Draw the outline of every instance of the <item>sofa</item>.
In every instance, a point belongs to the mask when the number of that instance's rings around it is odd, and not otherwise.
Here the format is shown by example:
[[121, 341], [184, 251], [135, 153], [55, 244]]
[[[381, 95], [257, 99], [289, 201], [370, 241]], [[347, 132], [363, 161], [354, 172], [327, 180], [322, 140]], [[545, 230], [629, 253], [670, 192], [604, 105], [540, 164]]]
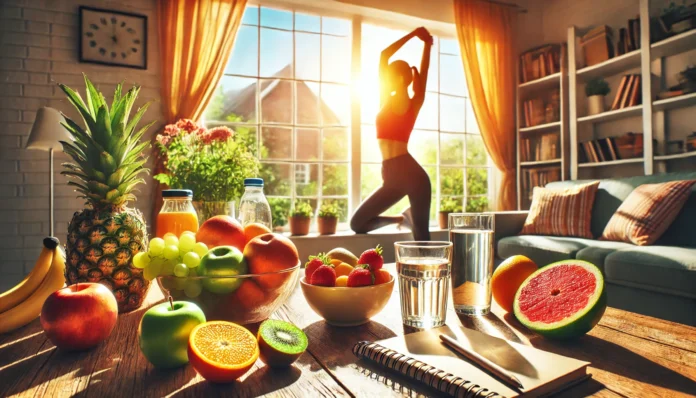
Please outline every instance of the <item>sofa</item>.
[[[600, 180], [591, 216], [591, 230], [595, 239], [532, 235], [519, 235], [527, 215], [524, 211], [495, 213], [496, 241], [496, 256], [501, 259], [520, 254], [529, 257], [540, 266], [567, 259], [578, 259], [588, 261], [599, 267], [604, 275], [609, 306], [676, 322], [696, 326], [696, 187], [691, 193], [684, 207], [669, 228], [653, 246], [637, 246], [629, 243], [597, 240], [612, 216], [624, 199], [639, 185], [679, 180], [696, 179], [696, 172], [682, 172], [656, 175]], [[552, 182], [547, 188], [563, 188], [590, 182], [591, 180]]]

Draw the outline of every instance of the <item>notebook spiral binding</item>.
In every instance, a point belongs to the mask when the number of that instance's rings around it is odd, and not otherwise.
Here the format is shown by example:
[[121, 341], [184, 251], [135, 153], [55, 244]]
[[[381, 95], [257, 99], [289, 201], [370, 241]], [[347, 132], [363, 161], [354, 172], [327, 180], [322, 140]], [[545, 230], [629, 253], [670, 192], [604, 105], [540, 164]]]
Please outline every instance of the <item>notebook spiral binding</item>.
[[416, 380], [452, 397], [461, 398], [486, 398], [501, 397], [501, 395], [472, 382], [443, 371], [439, 369], [380, 345], [366, 341], [360, 341], [353, 347], [352, 352], [356, 357], [366, 359], [398, 372], [407, 377]]

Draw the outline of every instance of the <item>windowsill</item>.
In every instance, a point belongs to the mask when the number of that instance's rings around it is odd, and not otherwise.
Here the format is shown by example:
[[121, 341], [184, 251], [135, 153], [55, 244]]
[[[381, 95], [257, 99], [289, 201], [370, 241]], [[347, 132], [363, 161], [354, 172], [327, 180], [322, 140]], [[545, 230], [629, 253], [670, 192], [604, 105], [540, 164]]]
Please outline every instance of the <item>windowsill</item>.
[[[401, 230], [394, 227], [386, 227], [364, 234], [359, 234], [349, 230], [338, 231], [334, 234], [328, 235], [321, 235], [317, 232], [311, 232], [307, 235], [293, 235], [289, 232], [283, 232], [283, 235], [294, 240], [295, 239], [301, 240], [302, 239], [372, 239], [382, 237], [411, 236], [411, 230]], [[445, 232], [448, 230], [441, 229], [438, 227], [430, 227], [430, 233], [436, 233]]]

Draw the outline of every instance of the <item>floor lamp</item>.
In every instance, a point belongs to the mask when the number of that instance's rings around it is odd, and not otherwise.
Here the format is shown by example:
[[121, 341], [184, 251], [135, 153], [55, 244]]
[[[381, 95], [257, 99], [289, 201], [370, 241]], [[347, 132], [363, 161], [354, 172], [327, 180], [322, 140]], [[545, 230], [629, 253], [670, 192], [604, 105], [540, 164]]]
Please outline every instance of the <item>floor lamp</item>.
[[54, 150], [62, 151], [62, 146], [59, 141], [72, 141], [72, 138], [66, 128], [61, 125], [64, 120], [63, 116], [58, 110], [48, 107], [43, 107], [38, 110], [26, 147], [28, 149], [44, 150], [49, 152], [49, 224], [50, 236], [54, 236], [54, 166], [53, 162], [54, 158]]

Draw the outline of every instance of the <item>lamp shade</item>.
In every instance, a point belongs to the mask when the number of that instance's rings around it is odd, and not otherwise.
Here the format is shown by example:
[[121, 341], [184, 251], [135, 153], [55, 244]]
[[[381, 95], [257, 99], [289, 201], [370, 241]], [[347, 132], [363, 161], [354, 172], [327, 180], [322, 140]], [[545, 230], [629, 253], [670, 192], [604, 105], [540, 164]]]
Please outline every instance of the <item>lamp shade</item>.
[[35, 149], [48, 151], [49, 149], [62, 150], [62, 146], [59, 141], [72, 141], [72, 137], [65, 127], [60, 124], [65, 120], [61, 113], [56, 109], [48, 107], [43, 107], [38, 110], [26, 147], [28, 149]]

